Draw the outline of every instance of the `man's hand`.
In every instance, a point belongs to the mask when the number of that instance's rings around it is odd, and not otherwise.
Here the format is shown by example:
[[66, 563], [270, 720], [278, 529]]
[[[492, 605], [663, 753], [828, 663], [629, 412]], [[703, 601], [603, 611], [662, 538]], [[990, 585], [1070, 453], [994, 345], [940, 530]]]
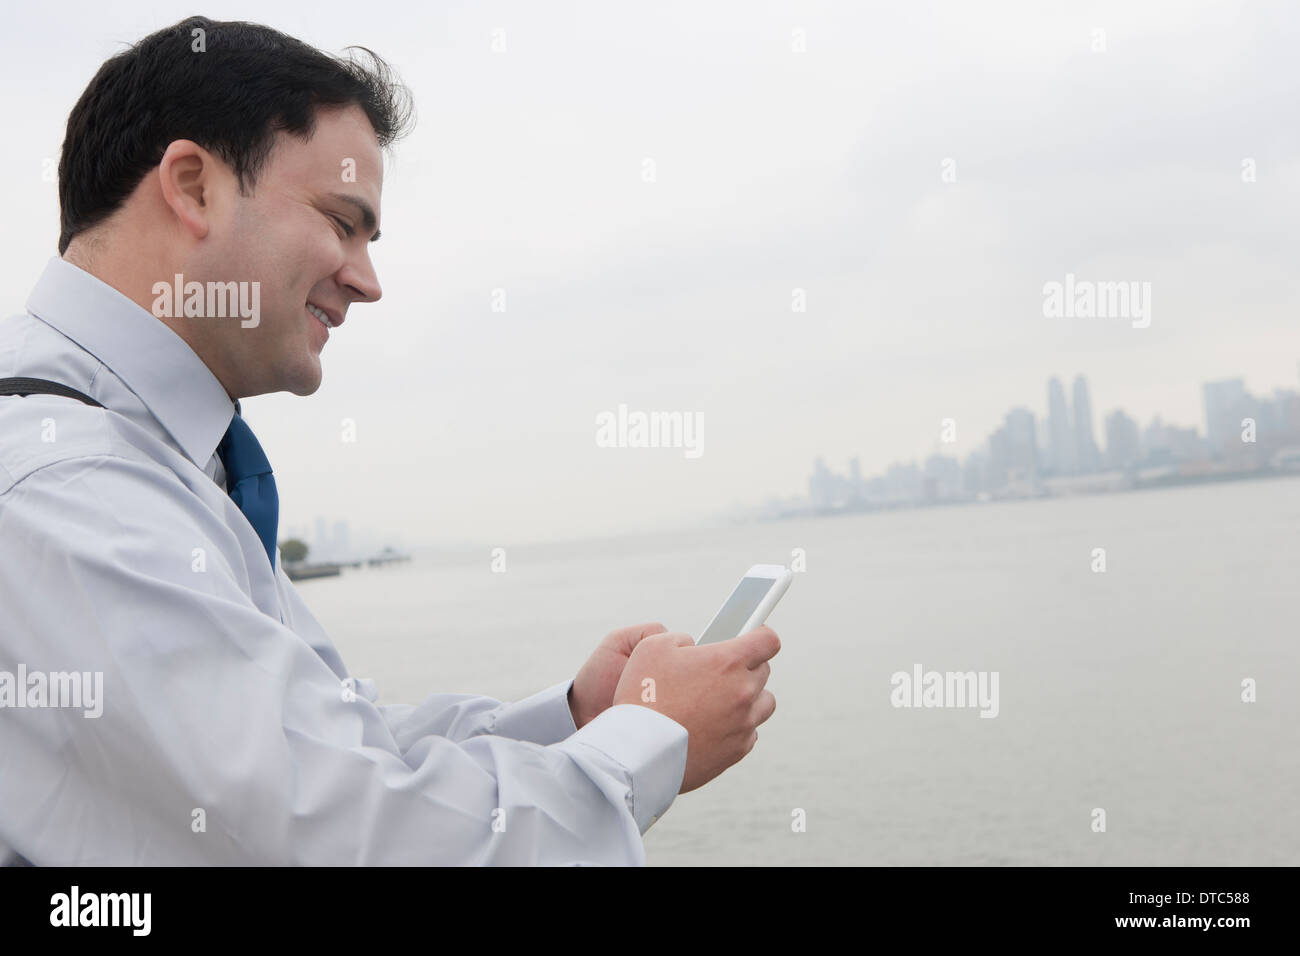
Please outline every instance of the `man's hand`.
[[576, 728], [580, 728], [612, 705], [615, 690], [630, 656], [643, 637], [665, 632], [666, 628], [658, 622], [618, 629], [607, 635], [579, 672], [568, 694], [569, 704]]
[[687, 761], [679, 793], [686, 793], [706, 783], [746, 756], [757, 742], [757, 726], [770, 718], [775, 708], [775, 697], [765, 686], [770, 674], [769, 660], [780, 650], [780, 639], [770, 627], [763, 626], [729, 640], [698, 646], [690, 635], [679, 633], [656, 634], [641, 642], [629, 660], [614, 694], [614, 704], [638, 704], [658, 711], [684, 727], [689, 735]]

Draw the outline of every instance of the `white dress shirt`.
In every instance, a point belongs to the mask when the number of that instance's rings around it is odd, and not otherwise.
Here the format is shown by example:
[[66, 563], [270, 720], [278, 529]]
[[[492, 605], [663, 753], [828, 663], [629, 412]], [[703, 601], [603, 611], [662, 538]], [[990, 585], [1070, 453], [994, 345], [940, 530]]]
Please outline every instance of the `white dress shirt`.
[[[642, 834], [672, 804], [684, 776], [688, 734], [680, 724], [644, 706], [615, 705], [578, 730], [566, 702], [570, 679], [515, 704], [462, 694], [432, 694], [417, 706], [381, 705], [370, 681], [352, 681], [336, 650], [278, 564], [273, 570], [256, 532], [225, 491], [223, 471], [215, 450], [236, 409], [222, 385], [184, 341], [145, 309], [78, 267], [55, 257], [30, 295], [26, 313], [0, 322], [0, 375], [50, 379], [83, 391], [106, 409], [55, 395], [0, 396], [0, 682], [6, 671], [25, 705], [0, 699], [0, 863], [24, 859], [37, 865], [348, 864], [645, 864]], [[102, 674], [102, 714], [60, 706], [15, 683], [24, 672]]]

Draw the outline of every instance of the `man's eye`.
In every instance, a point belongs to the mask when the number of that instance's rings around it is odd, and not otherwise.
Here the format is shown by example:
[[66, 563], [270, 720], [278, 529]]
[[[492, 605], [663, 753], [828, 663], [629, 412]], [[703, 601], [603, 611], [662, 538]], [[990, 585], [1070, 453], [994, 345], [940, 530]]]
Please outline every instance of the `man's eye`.
[[331, 219], [338, 223], [347, 237], [351, 237], [353, 234], [353, 230], [347, 222], [335, 215], [331, 215]]

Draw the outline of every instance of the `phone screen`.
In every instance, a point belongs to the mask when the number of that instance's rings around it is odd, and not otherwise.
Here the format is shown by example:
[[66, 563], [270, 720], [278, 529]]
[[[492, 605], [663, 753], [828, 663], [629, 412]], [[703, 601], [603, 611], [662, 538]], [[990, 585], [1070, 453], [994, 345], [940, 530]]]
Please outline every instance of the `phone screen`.
[[769, 578], [744, 577], [725, 603], [721, 610], [697, 642], [697, 645], [715, 641], [729, 640], [739, 635], [743, 627], [776, 581]]

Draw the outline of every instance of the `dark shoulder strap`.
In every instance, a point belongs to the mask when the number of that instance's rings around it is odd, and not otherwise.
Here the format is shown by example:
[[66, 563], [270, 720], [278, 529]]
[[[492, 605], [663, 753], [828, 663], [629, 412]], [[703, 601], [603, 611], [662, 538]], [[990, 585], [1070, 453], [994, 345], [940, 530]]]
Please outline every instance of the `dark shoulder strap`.
[[69, 386], [42, 379], [19, 377], [0, 379], [0, 395], [10, 395], [51, 394], [78, 399], [84, 403], [103, 408], [101, 403]]

